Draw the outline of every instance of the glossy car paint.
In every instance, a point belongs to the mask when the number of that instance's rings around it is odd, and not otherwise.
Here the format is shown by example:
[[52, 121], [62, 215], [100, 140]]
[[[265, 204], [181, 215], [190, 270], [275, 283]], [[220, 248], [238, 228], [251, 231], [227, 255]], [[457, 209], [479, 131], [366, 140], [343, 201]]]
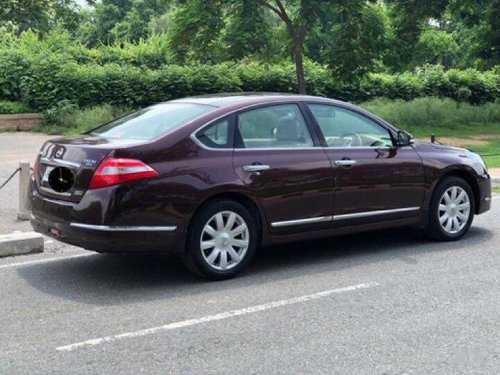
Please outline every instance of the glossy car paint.
[[[183, 252], [190, 223], [199, 208], [210, 199], [221, 197], [237, 200], [249, 208], [259, 225], [262, 245], [330, 236], [345, 233], [404, 225], [426, 225], [430, 202], [435, 186], [444, 175], [453, 174], [467, 179], [475, 194], [476, 214], [482, 213], [490, 208], [491, 185], [487, 172], [478, 162], [468, 157], [462, 149], [418, 142], [403, 147], [359, 149], [335, 149], [326, 147], [314, 121], [307, 112], [306, 103], [326, 103], [358, 112], [385, 126], [394, 138], [398, 129], [380, 119], [350, 104], [323, 98], [288, 95], [244, 95], [233, 97], [213, 97], [187, 98], [180, 101], [214, 105], [214, 110], [157, 139], [150, 141], [115, 140], [85, 135], [50, 141], [42, 148], [38, 173], [33, 177], [30, 192], [31, 222], [36, 231], [51, 235], [52, 228], [58, 229], [59, 240], [101, 252]], [[283, 149], [210, 149], [193, 140], [193, 134], [213, 121], [239, 112], [272, 103], [300, 103], [316, 144], [312, 148], [291, 150]], [[106, 157], [139, 159], [156, 170], [160, 175], [155, 178], [92, 190], [85, 190], [97, 166]], [[74, 162], [79, 183], [69, 196], [62, 196], [43, 189], [43, 174], [47, 164], [59, 165]], [[152, 227], [147, 231], [106, 231], [73, 227], [72, 223], [109, 226], [116, 228], [135, 226]], [[415, 210], [348, 219], [335, 220], [340, 216], [360, 212], [377, 211], [413, 207]], [[271, 223], [325, 217], [324, 221], [274, 227]], [[268, 164], [273, 168], [257, 173], [244, 172], [243, 165]], [[337, 167], [333, 161], [344, 158], [356, 160], [358, 164], [351, 167]], [[175, 231], [154, 230], [155, 227], [175, 227]]]

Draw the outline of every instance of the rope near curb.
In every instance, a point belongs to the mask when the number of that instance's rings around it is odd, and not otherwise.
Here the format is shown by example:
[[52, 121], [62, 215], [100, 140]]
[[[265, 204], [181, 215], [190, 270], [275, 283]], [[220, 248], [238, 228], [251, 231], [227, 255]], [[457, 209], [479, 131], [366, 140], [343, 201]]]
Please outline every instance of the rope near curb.
[[[444, 144], [437, 139], [438, 136], [434, 134], [431, 134], [431, 143], [437, 143], [441, 145], [443, 145]], [[499, 153], [492, 153], [486, 154], [476, 153], [482, 157], [497, 156], [499, 156], [500, 155], [500, 151]], [[472, 148], [471, 151], [476, 152]]]
[[17, 168], [7, 179], [0, 187], [0, 191], [21, 169], [22, 168]]

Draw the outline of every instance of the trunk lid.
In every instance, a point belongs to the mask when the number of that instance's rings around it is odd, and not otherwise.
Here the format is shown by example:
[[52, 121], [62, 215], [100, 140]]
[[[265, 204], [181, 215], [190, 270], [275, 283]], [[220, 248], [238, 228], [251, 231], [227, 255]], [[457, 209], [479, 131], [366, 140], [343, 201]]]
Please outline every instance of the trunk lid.
[[38, 167], [35, 174], [35, 178], [40, 194], [56, 199], [71, 202], [79, 202], [87, 190], [95, 171], [102, 160], [116, 149], [139, 144], [144, 141], [115, 139], [82, 135], [77, 137], [63, 138], [47, 141], [42, 147], [38, 156]]

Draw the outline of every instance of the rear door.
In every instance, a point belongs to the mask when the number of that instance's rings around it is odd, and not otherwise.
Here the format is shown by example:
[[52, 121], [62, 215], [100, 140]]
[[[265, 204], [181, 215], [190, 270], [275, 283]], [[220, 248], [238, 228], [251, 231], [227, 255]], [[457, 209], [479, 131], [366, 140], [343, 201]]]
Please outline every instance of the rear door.
[[425, 188], [424, 169], [420, 158], [411, 145], [403, 147], [394, 147], [390, 131], [382, 125], [360, 113], [344, 108], [321, 104], [309, 104], [308, 106], [324, 138], [326, 145], [325, 150], [331, 162], [335, 188], [334, 206], [333, 213], [335, 227], [370, 223], [410, 218], [418, 216], [423, 203]]
[[276, 234], [284, 234], [302, 231], [322, 229], [331, 227], [331, 214], [333, 199], [333, 178], [329, 159], [306, 123], [302, 112], [298, 105], [291, 103], [265, 106], [241, 112], [237, 116], [235, 136], [236, 144], [233, 156], [233, 166], [238, 176], [253, 192], [258, 198], [266, 216], [270, 232]]

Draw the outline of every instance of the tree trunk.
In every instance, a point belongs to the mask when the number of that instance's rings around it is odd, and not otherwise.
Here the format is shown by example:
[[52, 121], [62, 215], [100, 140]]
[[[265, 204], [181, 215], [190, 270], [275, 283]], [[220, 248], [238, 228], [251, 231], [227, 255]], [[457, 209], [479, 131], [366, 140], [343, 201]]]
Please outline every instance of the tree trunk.
[[306, 87], [303, 60], [302, 50], [303, 38], [299, 37], [293, 37], [293, 42], [294, 46], [293, 46], [297, 80], [298, 90], [300, 94], [306, 94]]

